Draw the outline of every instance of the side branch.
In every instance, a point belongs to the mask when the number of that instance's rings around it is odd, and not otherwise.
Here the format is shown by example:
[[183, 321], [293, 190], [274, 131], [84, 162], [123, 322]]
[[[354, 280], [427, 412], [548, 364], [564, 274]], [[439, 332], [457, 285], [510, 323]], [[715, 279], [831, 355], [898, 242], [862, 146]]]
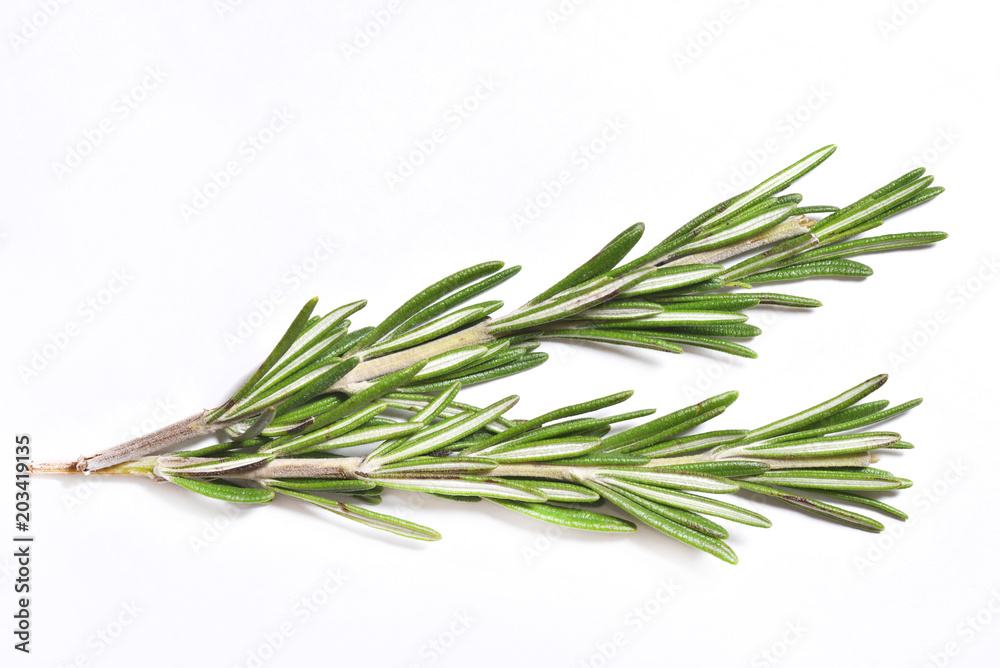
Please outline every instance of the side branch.
[[87, 457], [81, 456], [75, 467], [81, 472], [90, 472], [167, 450], [173, 446], [193, 438], [214, 432], [225, 427], [227, 423], [206, 424], [204, 418], [208, 411], [202, 411], [156, 431], [120, 444], [100, 453]]

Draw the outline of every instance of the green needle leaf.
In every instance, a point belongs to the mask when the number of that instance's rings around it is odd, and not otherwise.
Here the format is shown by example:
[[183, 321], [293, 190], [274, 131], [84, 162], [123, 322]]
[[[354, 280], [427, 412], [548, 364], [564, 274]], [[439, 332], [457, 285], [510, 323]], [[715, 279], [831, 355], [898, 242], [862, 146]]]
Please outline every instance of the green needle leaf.
[[790, 204], [765, 211], [743, 222], [738, 222], [729, 227], [721, 224], [718, 229], [722, 230], [694, 241], [678, 249], [678, 254], [698, 252], [714, 249], [735, 243], [756, 235], [779, 224], [791, 215], [801, 197], [797, 195], [798, 200]]
[[453, 475], [485, 472], [495, 468], [499, 463], [493, 459], [464, 457], [416, 457], [400, 462], [382, 465], [377, 470], [378, 475], [404, 475], [408, 476], [423, 475]]
[[536, 489], [513, 482], [491, 478], [470, 476], [441, 477], [437, 478], [425, 477], [412, 477], [408, 478], [385, 474], [380, 471], [377, 477], [371, 478], [382, 486], [421, 492], [443, 494], [455, 496], [474, 496], [493, 499], [503, 499], [536, 502], [543, 502], [548, 499]]
[[499, 271], [503, 266], [502, 262], [494, 261], [476, 265], [455, 273], [429, 286], [410, 299], [376, 327], [355, 342], [349, 353], [353, 354], [376, 342], [418, 313], [451, 292], [485, 276]]
[[504, 413], [517, 403], [519, 397], [511, 396], [468, 416], [457, 416], [439, 425], [425, 434], [410, 440], [403, 446], [388, 453], [367, 460], [371, 466], [375, 467], [431, 452], [444, 447], [476, 431]]
[[466, 449], [463, 455], [484, 450], [503, 441], [508, 441], [550, 422], [586, 413], [593, 412], [619, 404], [632, 396], [633, 391], [625, 391], [616, 393], [596, 399], [564, 407], [544, 414], [535, 418], [512, 425], [507, 429], [500, 432], [473, 447]]
[[284, 354], [301, 334], [307, 325], [312, 312], [318, 302], [318, 297], [314, 297], [305, 304], [288, 328], [278, 343], [262, 364], [224, 406], [210, 414], [207, 421], [211, 422], [218, 418], [231, 405], [248, 395], [254, 388], [257, 383], [264, 375]]
[[287, 449], [282, 450], [283, 455], [292, 452], [303, 454], [321, 450], [341, 449], [364, 444], [399, 438], [417, 432], [422, 429], [425, 425], [419, 422], [407, 422], [405, 423], [392, 423], [388, 425], [380, 425], [356, 429], [350, 433], [345, 435], [327, 439], [315, 444], [304, 447], [300, 446], [296, 447], [291, 451]]
[[747, 275], [746, 279], [756, 284], [767, 282], [795, 280], [816, 277], [867, 277], [873, 273], [872, 269], [862, 263], [845, 259], [831, 259], [799, 263], [783, 268]]
[[405, 537], [419, 540], [434, 541], [442, 538], [439, 533], [427, 527], [404, 520], [372, 511], [350, 504], [332, 500], [296, 491], [284, 489], [275, 489], [279, 493], [305, 501], [311, 504], [370, 527], [391, 532]]
[[843, 393], [831, 399], [806, 410], [751, 431], [746, 437], [747, 441], [758, 441], [780, 435], [797, 430], [829, 417], [833, 414], [857, 402], [883, 385], [887, 379], [887, 375], [883, 374], [874, 377]]
[[688, 325], [694, 325], [742, 323], [747, 320], [747, 316], [741, 313], [725, 312], [695, 311], [679, 310], [677, 311], [669, 311], [645, 318], [622, 323], [613, 322], [602, 324], [602, 329], [631, 329], [635, 328], [652, 329], [669, 328]]
[[[845, 416], [844, 420], [824, 424], [818, 423], [810, 430], [788, 434], [771, 440], [771, 442], [781, 442], [787, 440], [799, 440], [829, 433], [850, 430], [887, 420], [913, 408], [921, 403], [922, 399], [915, 399], [887, 410], [878, 410], [849, 419], [849, 409], [836, 414], [831, 419]], [[871, 402], [871, 405], [882, 406], [887, 402]], [[887, 448], [897, 445], [899, 441], [883, 446]]]
[[712, 461], [693, 463], [669, 465], [669, 468], [674, 470], [708, 474], [713, 476], [729, 478], [762, 474], [770, 468], [768, 464], [756, 461]]
[[373, 346], [364, 353], [364, 358], [369, 359], [381, 356], [391, 352], [414, 346], [439, 337], [473, 323], [477, 322], [502, 306], [502, 302], [492, 301], [466, 307], [447, 314], [431, 322], [416, 328], [395, 338], [391, 338], [381, 344]]
[[817, 300], [813, 299], [775, 293], [761, 293], [749, 293], [758, 297], [761, 305], [772, 305], [802, 308], [815, 308], [823, 305]]
[[549, 502], [585, 503], [598, 502], [601, 497], [595, 492], [585, 487], [575, 484], [550, 481], [520, 480], [520, 484], [527, 486], [546, 496]]
[[260, 450], [262, 452], [268, 452], [278, 455], [287, 455], [311, 446], [322, 443], [353, 431], [371, 420], [387, 408], [387, 403], [379, 402], [370, 405], [347, 417], [337, 421], [325, 427], [303, 435], [275, 440]]
[[742, 486], [745, 482], [766, 484], [807, 489], [824, 489], [838, 491], [844, 490], [857, 491], [876, 491], [900, 489], [907, 486], [906, 481], [888, 475], [872, 473], [868, 471], [846, 470], [799, 469], [771, 471], [741, 479], [738, 483]]
[[316, 478], [296, 478], [292, 479], [283, 479], [261, 480], [260, 482], [268, 487], [279, 488], [286, 490], [301, 491], [320, 491], [349, 494], [359, 492], [375, 490], [379, 488], [372, 482], [367, 480], [347, 479], [343, 480]]
[[900, 440], [900, 435], [892, 432], [872, 432], [857, 435], [819, 436], [808, 438], [741, 446], [725, 451], [725, 456], [730, 457], [753, 456], [774, 459], [821, 457], [857, 453], [890, 446]]
[[721, 274], [726, 269], [722, 265], [704, 264], [692, 264], [673, 267], [665, 267], [656, 270], [630, 287], [620, 291], [616, 294], [621, 297], [632, 297], [653, 294], [673, 290], [710, 279]]
[[[463, 368], [471, 366], [484, 358], [492, 351], [489, 345], [473, 345], [443, 353], [429, 359], [427, 364], [421, 372], [414, 377], [414, 381], [423, 381], [450, 373]], [[506, 348], [507, 342], [502, 342]]]
[[845, 524], [854, 528], [877, 532], [884, 530], [884, 525], [872, 518], [831, 505], [818, 500], [777, 490], [764, 486], [741, 482], [741, 486], [750, 491], [774, 497], [779, 499], [795, 507]]
[[260, 384], [285, 376], [318, 359], [320, 355], [329, 351], [331, 346], [339, 341], [346, 333], [348, 323], [345, 319], [365, 306], [366, 300], [360, 300], [335, 309], [306, 329], [294, 342], [261, 380]]
[[831, 144], [815, 151], [802, 159], [767, 179], [760, 184], [733, 200], [724, 212], [719, 213], [702, 223], [701, 227], [706, 228], [720, 223], [747, 207], [782, 190], [815, 168], [829, 157], [836, 150], [836, 146]]
[[892, 234], [852, 240], [819, 248], [802, 254], [796, 261], [811, 261], [832, 259], [861, 254], [879, 252], [926, 245], [935, 243], [947, 238], [947, 234], [940, 232], [917, 232], [913, 233]]
[[610, 452], [621, 449], [632, 452], [666, 440], [675, 434], [694, 426], [690, 421], [710, 414], [711, 418], [719, 413], [712, 413], [717, 409], [724, 409], [733, 403], [738, 397], [738, 392], [730, 391], [715, 396], [698, 403], [626, 430], [605, 439], [604, 443], [606, 451]]
[[191, 464], [184, 464], [182, 458], [178, 463], [173, 465], [165, 464], [161, 461], [157, 468], [158, 473], [163, 476], [220, 477], [230, 476], [258, 468], [268, 463], [274, 459], [273, 455], [242, 454], [207, 462], [202, 462]]
[[731, 493], [739, 490], [739, 485], [731, 481], [705, 474], [681, 472], [667, 467], [648, 468], [636, 469], [622, 467], [618, 468], [609, 467], [599, 469], [594, 473], [597, 481], [642, 483], [659, 487], [697, 491], [709, 493]]
[[520, 265], [503, 270], [456, 292], [438, 301], [417, 313], [397, 328], [393, 333], [400, 334], [407, 332], [420, 325], [483, 293], [504, 282], [515, 275], [521, 270]]
[[504, 463], [539, 461], [576, 457], [600, 449], [603, 442], [597, 438], [566, 438], [558, 439], [531, 441], [514, 447], [503, 449], [490, 449], [488, 456], [492, 459]]
[[644, 231], [643, 223], [637, 223], [624, 231], [616, 237], [592, 258], [572, 272], [563, 279], [528, 302], [528, 304], [538, 304], [553, 296], [612, 270], [628, 253], [640, 239]]
[[269, 489], [240, 487], [233, 485], [181, 477], [165, 476], [168, 481], [189, 490], [208, 497], [231, 502], [246, 503], [268, 503], [274, 498], [274, 491]]
[[566, 329], [542, 332], [537, 335], [542, 339], [550, 339], [577, 340], [650, 349], [663, 352], [682, 353], [683, 349], [673, 344], [668, 342], [658, 335], [643, 333], [627, 330], [577, 329]]
[[674, 456], [694, 452], [721, 445], [738, 442], [744, 438], [749, 432], [745, 430], [721, 430], [672, 439], [643, 449], [635, 453], [648, 457], [661, 457]]
[[907, 514], [901, 510], [879, 500], [868, 497], [858, 493], [842, 492], [835, 492], [827, 490], [819, 492], [825, 496], [831, 497], [877, 509], [889, 515], [901, 520], [905, 520], [909, 519]]
[[738, 560], [734, 552], [720, 539], [689, 528], [618, 493], [606, 486], [590, 483], [589, 486], [613, 503], [653, 528], [681, 541], [715, 556], [731, 564], [736, 564]]
[[698, 347], [726, 353], [741, 357], [753, 359], [757, 358], [757, 353], [749, 348], [737, 343], [707, 336], [669, 332], [665, 332], [661, 334], [657, 334], [657, 338], [667, 342]]
[[732, 504], [691, 494], [622, 481], [609, 481], [608, 483], [616, 488], [659, 503], [698, 513], [714, 516], [752, 526], [767, 528], [771, 526], [770, 520], [759, 514]]
[[613, 300], [604, 304], [583, 311], [575, 316], [581, 319], [593, 321], [627, 321], [654, 316], [663, 312], [664, 308], [653, 302]]
[[448, 387], [456, 380], [461, 382], [463, 386], [471, 385], [520, 373], [540, 365], [548, 359], [548, 353], [525, 353], [512, 362], [484, 371], [454, 374], [436, 381], [423, 383], [407, 384], [406, 391], [419, 393], [438, 392]]
[[674, 311], [737, 311], [757, 306], [760, 302], [759, 295], [752, 293], [733, 293], [731, 294], [711, 294], [677, 295], [656, 298], [656, 303], [661, 306], [661, 310]]
[[423, 367], [426, 363], [422, 361], [408, 367], [381, 377], [375, 380], [367, 387], [352, 395], [347, 399], [316, 418], [309, 428], [310, 432], [316, 431], [373, 402], [410, 381]]
[[554, 506], [543, 503], [533, 503], [494, 499], [490, 499], [493, 503], [534, 518], [554, 524], [570, 528], [606, 532], [633, 532], [637, 529], [635, 524], [619, 518], [581, 509]]

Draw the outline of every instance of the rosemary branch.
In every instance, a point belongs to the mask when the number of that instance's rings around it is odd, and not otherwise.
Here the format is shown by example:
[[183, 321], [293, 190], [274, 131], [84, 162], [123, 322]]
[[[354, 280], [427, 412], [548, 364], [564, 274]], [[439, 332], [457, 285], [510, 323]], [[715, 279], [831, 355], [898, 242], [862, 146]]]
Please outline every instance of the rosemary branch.
[[[920, 169], [912, 171], [846, 207], [802, 206], [800, 195], [776, 195], [828, 158], [836, 147], [827, 145], [741, 194], [718, 204], [686, 224], [634, 261], [619, 264], [644, 234], [642, 223], [628, 228], [586, 263], [521, 307], [501, 317], [490, 319], [503, 303], [495, 301], [459, 306], [515, 275], [520, 267], [505, 269], [500, 261], [480, 264], [455, 273], [418, 293], [377, 326], [350, 331], [349, 316], [365, 306], [364, 300], [342, 306], [321, 318], [312, 316], [316, 298], [307, 303], [270, 356], [236, 394], [219, 407], [78, 461], [79, 470], [88, 472], [166, 450], [190, 438], [225, 429], [232, 438], [293, 433], [312, 427], [331, 401], [351, 404], [348, 397], [362, 397], [354, 406], [395, 390], [419, 393], [438, 391], [457, 379], [468, 385], [516, 373], [543, 363], [548, 356], [533, 349], [546, 339], [579, 340], [681, 353], [685, 347], [700, 347], [746, 357], [756, 354], [737, 340], [755, 337], [761, 330], [746, 323], [745, 310], [762, 304], [809, 309], [820, 305], [816, 300], [769, 292], [732, 292], [761, 283], [825, 276], [865, 277], [872, 270], [847, 256], [934, 243], [947, 235], [938, 232], [908, 233], [851, 239], [882, 224], [885, 219], [942, 193]], [[741, 256], [749, 256], [728, 268], [718, 263]]]
[[[849, 256], [931, 244], [947, 236], [939, 231], [860, 237], [892, 216], [941, 194], [920, 169], [909, 172], [846, 207], [802, 206], [799, 194], [777, 194], [827, 159], [835, 148], [828, 145], [748, 190], [705, 211], [636, 259], [624, 261], [645, 232], [642, 223], [626, 229], [583, 265], [520, 307], [496, 318], [499, 300], [462, 305], [515, 275], [519, 269], [490, 261], [461, 270], [421, 291], [376, 326], [352, 329], [349, 318], [366, 305], [359, 300], [314, 317], [315, 298], [304, 306], [268, 357], [228, 401], [162, 429], [69, 464], [38, 464], [34, 472], [137, 475], [168, 481], [209, 497], [238, 502], [267, 503], [277, 494], [291, 496], [374, 527], [429, 541], [440, 536], [433, 530], [347, 502], [377, 503], [383, 489], [408, 489], [456, 500], [486, 500], [540, 519], [578, 528], [618, 532], [635, 530], [633, 522], [593, 510], [594, 504], [608, 503], [660, 531], [733, 563], [737, 558], [723, 541], [729, 533], [707, 515], [761, 527], [771, 525], [765, 517], [715, 497], [736, 492], [762, 494], [857, 528], [879, 532], [884, 525], [871, 518], [802, 493], [816, 494], [904, 517], [898, 510], [867, 494], [909, 487], [909, 481], [872, 467], [880, 448], [911, 448], [896, 433], [857, 431], [916, 406], [918, 400], [888, 409], [888, 402], [856, 403], [886, 381], [881, 375], [810, 409], [753, 430], [690, 432], [723, 412], [737, 398], [734, 391], [612, 434], [616, 423], [648, 417], [648, 410], [603, 417], [594, 414], [630, 397], [627, 391], [520, 421], [506, 418], [516, 395], [482, 408], [459, 402], [460, 387], [522, 372], [544, 362], [547, 356], [534, 350], [547, 339], [580, 340], [678, 353], [695, 346], [751, 358], [756, 353], [738, 341], [759, 335], [743, 311], [762, 305], [812, 309], [820, 303], [804, 297], [753, 290], [756, 284], [827, 276], [864, 277], [872, 270]], [[228, 438], [196, 450], [174, 449], [187, 440], [212, 433]], [[336, 451], [368, 444], [372, 449], [363, 457], [341, 457]]]
[[[882, 531], [881, 522], [804, 493], [871, 507], [904, 520], [906, 515], [870, 494], [908, 488], [910, 481], [872, 467], [877, 449], [912, 447], [895, 432], [858, 430], [892, 418], [919, 404], [917, 399], [889, 409], [887, 401], [858, 403], [886, 381], [880, 375], [808, 409], [756, 429], [687, 433], [721, 414], [737, 397], [732, 391], [607, 436], [613, 423], [648, 416], [649, 410], [595, 418], [593, 413], [626, 400], [631, 393], [624, 392], [556, 410], [531, 420], [509, 421], [502, 417], [517, 401], [511, 396], [483, 409], [455, 403], [459, 382], [436, 396], [382, 404], [380, 410], [361, 409], [315, 434], [279, 437], [256, 446], [238, 442], [136, 460], [94, 471], [98, 474], [139, 476], [170, 482], [204, 495], [232, 502], [265, 503], [282, 493], [374, 527], [425, 541], [441, 537], [435, 530], [354, 505], [379, 501], [385, 489], [413, 490], [456, 500], [487, 500], [542, 520], [574, 528], [611, 532], [635, 531], [634, 522], [595, 509], [603, 501], [666, 534], [735, 564], [736, 556], [724, 541], [729, 532], [711, 517], [759, 527], [770, 527], [770, 519], [721, 498], [740, 491], [772, 496], [801, 509], [865, 530]], [[336, 450], [378, 442], [365, 456], [337, 456]], [[414, 413], [408, 421], [377, 415], [390, 406]], [[73, 465], [35, 467], [38, 473], [80, 473]]]

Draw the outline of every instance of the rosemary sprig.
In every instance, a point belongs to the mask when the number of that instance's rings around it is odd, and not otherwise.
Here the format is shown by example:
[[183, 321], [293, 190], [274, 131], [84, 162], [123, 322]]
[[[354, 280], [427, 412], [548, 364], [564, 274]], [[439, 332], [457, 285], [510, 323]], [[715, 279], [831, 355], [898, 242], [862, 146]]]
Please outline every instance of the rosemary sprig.
[[[831, 145], [816, 151], [744, 193], [716, 205], [684, 225], [639, 258], [622, 263], [644, 233], [642, 223], [627, 228], [587, 262], [519, 308], [494, 319], [490, 316], [503, 306], [499, 300], [465, 304], [515, 275], [520, 267], [504, 269], [501, 262], [487, 262], [459, 271], [419, 292], [378, 325], [352, 330], [348, 318], [366, 305], [363, 300], [344, 305], [320, 317], [313, 314], [318, 299], [308, 301], [272, 352], [236, 393], [220, 406], [77, 462], [79, 471], [94, 471], [168, 449], [191, 438], [222, 430], [239, 442], [312, 432], [398, 392], [438, 393], [458, 381], [467, 385], [519, 373], [545, 362], [547, 355], [534, 349], [545, 340], [580, 340], [679, 353], [692, 346], [748, 357], [757, 355], [741, 341], [761, 334], [759, 328], [746, 324], [746, 310], [763, 304], [808, 309], [821, 304], [809, 298], [750, 290], [754, 284], [827, 276], [864, 277], [872, 270], [849, 256], [929, 244], [947, 237], [941, 232], [902, 233], [862, 238], [853, 238], [882, 224], [885, 219], [941, 194], [921, 168], [908, 173], [846, 207], [802, 206], [800, 194], [777, 194], [826, 160], [836, 149]], [[722, 264], [740, 256], [735, 264]]]
[[[833, 502], [863, 505], [901, 519], [907, 516], [874, 495], [911, 486], [909, 481], [873, 467], [876, 450], [908, 447], [895, 432], [858, 430], [894, 417], [920, 404], [918, 399], [889, 409], [888, 402], [859, 403], [887, 380], [882, 374], [815, 406], [752, 430], [689, 432], [723, 413], [738, 395], [731, 391], [607, 436], [614, 423], [648, 416], [652, 410], [597, 417], [593, 414], [630, 398], [628, 391], [555, 410], [530, 420], [516, 421], [504, 417], [517, 401], [516, 395], [482, 408], [456, 403], [460, 381], [435, 395], [398, 390], [384, 393], [381, 400], [344, 412], [350, 400], [328, 406], [311, 426], [298, 433], [234, 440], [200, 451], [180, 451], [103, 468], [95, 473], [140, 475], [173, 483], [211, 498], [240, 503], [268, 503], [278, 494], [298, 499], [367, 525], [415, 539], [436, 540], [441, 536], [435, 530], [359, 506], [378, 502], [385, 489], [412, 490], [455, 500], [488, 501], [540, 520], [572, 528], [616, 533], [635, 531], [635, 520], [733, 564], [738, 558], [725, 541], [729, 533], [716, 519], [765, 528], [771, 520], [737, 504], [742, 492], [770, 496], [800, 509], [864, 530], [882, 531], [881, 522]], [[365, 456], [339, 456], [337, 451], [362, 444], [376, 444]], [[601, 505], [618, 506], [631, 520], [605, 512]], [[422, 362], [400, 377], [414, 377]], [[71, 464], [60, 471], [47, 472], [77, 472]], [[386, 417], [391, 407], [397, 417]]]

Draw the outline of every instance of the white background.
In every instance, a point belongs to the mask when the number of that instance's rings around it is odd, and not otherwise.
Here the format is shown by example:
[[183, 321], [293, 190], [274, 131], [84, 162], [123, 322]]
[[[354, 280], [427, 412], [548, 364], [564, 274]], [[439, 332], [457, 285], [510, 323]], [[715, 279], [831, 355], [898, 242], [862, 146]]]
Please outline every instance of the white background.
[[[989, 2], [570, 2], [508, 2], [263, 2], [112, 2], [68, 3], [46, 19], [37, 0], [11, 0], [0, 9], [2, 115], [3, 429], [0, 506], [5, 542], [13, 531], [13, 435], [31, 434], [35, 459], [69, 459], [216, 403], [265, 355], [304, 300], [319, 294], [323, 310], [364, 296], [371, 303], [353, 322], [372, 325], [417, 289], [469, 263], [499, 258], [526, 269], [494, 294], [514, 306], [576, 265], [627, 225], [644, 220], [650, 245], [747, 178], [759, 179], [823, 145], [838, 142], [839, 153], [795, 188], [814, 204], [846, 204], [920, 162], [949, 190], [931, 204], [891, 220], [885, 231], [941, 229], [952, 237], [937, 247], [868, 258], [877, 273], [863, 282], [823, 280], [779, 287], [825, 303], [813, 312], [760, 311], [757, 361], [694, 351], [682, 357], [551, 344], [549, 363], [531, 373], [469, 390], [482, 403], [517, 392], [519, 417], [622, 389], [637, 390], [629, 406], [670, 410], [727, 389], [743, 393], [715, 428], [752, 427], [813, 403], [882, 371], [892, 372], [885, 399], [926, 398], [923, 407], [890, 424], [918, 447], [882, 462], [916, 484], [893, 499], [913, 517], [880, 538], [759, 502], [773, 529], [731, 528], [740, 565], [729, 566], [645, 528], [627, 537], [562, 533], [499, 508], [391, 495], [381, 507], [442, 531], [444, 541], [416, 545], [283, 501], [227, 518], [222, 504], [144, 480], [34, 479], [33, 654], [15, 653], [8, 629], [15, 602], [10, 548], [0, 550], [5, 665], [80, 666], [190, 665], [559, 666], [846, 666], [993, 665], [1000, 650], [995, 359], [997, 225], [993, 213], [998, 101], [997, 7]], [[555, 198], [545, 198], [545, 184], [566, 170], [570, 179]], [[272, 124], [278, 130], [259, 151], [246, 142]], [[396, 184], [386, 176], [411, 159], [422, 163]], [[528, 224], [514, 224], [531, 200], [540, 207]], [[430, 139], [433, 153], [409, 157]], [[239, 174], [217, 177], [232, 160]]]

